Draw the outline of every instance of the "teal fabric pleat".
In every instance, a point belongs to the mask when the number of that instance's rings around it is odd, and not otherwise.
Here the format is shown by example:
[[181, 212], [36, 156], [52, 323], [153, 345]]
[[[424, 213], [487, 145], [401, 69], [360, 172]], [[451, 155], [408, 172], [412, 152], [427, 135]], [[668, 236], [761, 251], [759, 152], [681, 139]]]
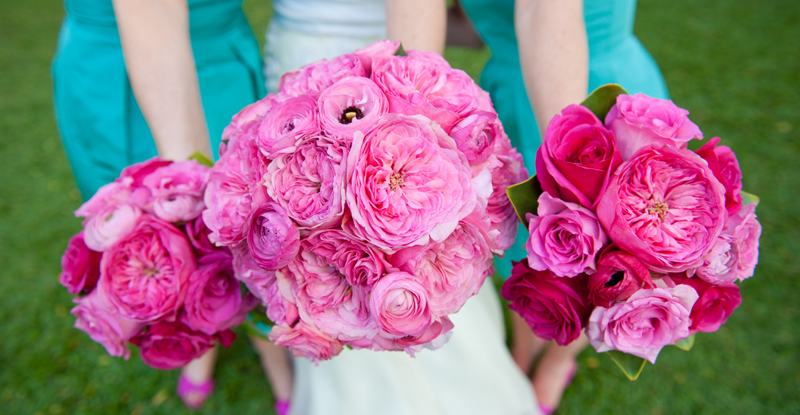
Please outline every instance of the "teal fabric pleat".
[[[539, 131], [525, 89], [519, 63], [519, 58], [513, 18], [514, 0], [460, 0], [461, 4], [492, 53], [481, 75], [481, 86], [489, 92], [504, 127], [514, 146], [519, 150], [530, 173], [535, 174], [534, 160], [536, 152], [541, 142]], [[668, 98], [667, 88], [657, 64], [633, 33], [636, 0], [584, 0], [584, 17], [589, 43], [589, 92], [604, 84], [618, 83], [631, 93], [641, 92], [653, 97]], [[523, 247], [528, 236], [525, 228], [521, 224], [515, 246], [506, 251], [505, 258], [496, 260], [498, 273], [505, 278], [509, 277], [513, 261], [519, 261], [527, 255]]]

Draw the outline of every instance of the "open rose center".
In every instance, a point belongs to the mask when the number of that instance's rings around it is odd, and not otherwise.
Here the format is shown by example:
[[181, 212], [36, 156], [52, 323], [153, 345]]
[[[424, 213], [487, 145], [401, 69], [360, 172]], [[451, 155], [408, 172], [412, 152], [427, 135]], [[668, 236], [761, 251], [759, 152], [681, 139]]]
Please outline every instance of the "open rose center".
[[390, 189], [393, 191], [397, 189], [397, 187], [401, 187], [404, 185], [404, 181], [403, 176], [399, 173], [394, 173], [390, 178]]
[[661, 220], [663, 220], [666, 218], [669, 208], [668, 203], [661, 201], [663, 202], [653, 202], [651, 206], [647, 210], [649, 214], [654, 215], [658, 215]]
[[340, 117], [339, 122], [342, 124], [350, 124], [354, 118], [357, 119], [361, 119], [365, 116], [362, 110], [353, 106], [350, 106], [343, 111]]

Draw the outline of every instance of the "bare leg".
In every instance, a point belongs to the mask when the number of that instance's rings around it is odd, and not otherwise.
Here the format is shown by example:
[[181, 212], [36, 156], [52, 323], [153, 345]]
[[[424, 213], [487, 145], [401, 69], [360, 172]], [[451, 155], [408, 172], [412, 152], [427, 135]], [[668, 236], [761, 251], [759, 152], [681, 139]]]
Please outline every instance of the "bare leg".
[[549, 346], [538, 364], [532, 380], [533, 385], [539, 404], [545, 407], [554, 409], [558, 407], [562, 396], [576, 367], [576, 357], [588, 344], [588, 339], [583, 333], [578, 339], [566, 346], [560, 346], [554, 343]]
[[517, 312], [510, 310], [512, 323], [512, 327], [514, 335], [511, 350], [512, 355], [517, 365], [526, 375], [530, 374], [532, 365], [534, 361], [547, 344], [547, 342], [537, 337], [532, 331], [529, 325], [525, 321]]
[[[194, 385], [201, 385], [212, 379], [218, 352], [218, 347], [213, 347], [200, 357], [193, 360], [181, 369], [181, 375]], [[201, 407], [207, 396], [194, 392], [181, 396], [187, 406], [197, 408]]]
[[285, 349], [275, 345], [271, 342], [265, 339], [254, 336], [249, 337], [253, 345], [259, 355], [261, 364], [263, 369], [270, 381], [275, 399], [278, 400], [286, 401], [291, 399], [294, 379], [289, 352]]

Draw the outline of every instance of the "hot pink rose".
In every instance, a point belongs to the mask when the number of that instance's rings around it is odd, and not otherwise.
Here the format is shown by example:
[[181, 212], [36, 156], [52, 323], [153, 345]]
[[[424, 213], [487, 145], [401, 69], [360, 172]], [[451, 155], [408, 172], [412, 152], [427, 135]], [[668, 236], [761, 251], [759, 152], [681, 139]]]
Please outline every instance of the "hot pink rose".
[[265, 185], [270, 197], [276, 201], [299, 226], [311, 228], [336, 226], [340, 223], [344, 208], [344, 187], [346, 168], [346, 155], [332, 149], [316, 137], [311, 137], [301, 142], [294, 153], [280, 155], [268, 166], [265, 178]]
[[559, 277], [574, 277], [582, 273], [593, 273], [596, 269], [596, 257], [599, 252], [609, 241], [594, 212], [577, 204], [563, 201], [543, 192], [538, 199], [538, 216], [528, 214], [530, 236], [526, 244], [528, 263], [531, 268], [541, 271], [549, 270]]
[[592, 345], [599, 353], [611, 350], [616, 350], [637, 356], [654, 363], [661, 349], [690, 335], [689, 327], [691, 323], [690, 312], [698, 298], [698, 294], [691, 286], [679, 285], [673, 288], [658, 288], [638, 291], [625, 302], [616, 304], [609, 308], [598, 307], [593, 311], [589, 321], [587, 334]]
[[212, 347], [219, 340], [225, 347], [229, 346], [235, 336], [232, 331], [223, 332], [216, 336], [212, 336], [192, 330], [184, 324], [177, 322], [171, 323], [158, 323], [150, 326], [147, 331], [134, 337], [131, 342], [140, 347], [141, 358], [146, 364], [157, 369], [166, 370], [176, 369], [184, 366], [194, 359], [201, 356]]
[[150, 174], [163, 167], [168, 166], [174, 162], [168, 160], [164, 160], [159, 157], [154, 157], [143, 162], [133, 164], [123, 169], [118, 180], [134, 189], [144, 186], [144, 181]]
[[726, 225], [725, 233], [733, 236], [738, 245], [738, 269], [739, 279], [743, 280], [752, 276], [758, 262], [759, 250], [759, 244], [762, 228], [756, 217], [755, 211], [756, 205], [754, 202], [745, 206], [735, 214], [730, 216]]
[[280, 101], [263, 119], [258, 129], [258, 137], [257, 141], [258, 147], [262, 154], [271, 159], [279, 155], [293, 152], [300, 141], [309, 136], [319, 136], [320, 127], [317, 117], [317, 100], [306, 95]]
[[529, 324], [536, 335], [544, 340], [554, 340], [561, 345], [566, 345], [577, 339], [592, 309], [585, 283], [584, 278], [565, 278], [557, 277], [549, 271], [536, 271], [530, 268], [527, 259], [514, 264], [510, 278], [505, 282], [501, 290], [501, 295], [510, 302], [509, 307], [520, 315]]
[[144, 328], [144, 324], [125, 319], [120, 316], [101, 291], [96, 290], [88, 295], [74, 300], [78, 305], [70, 311], [76, 317], [75, 328], [87, 333], [92, 340], [102, 345], [111, 356], [129, 358], [131, 353], [127, 347], [127, 342]]
[[477, 111], [460, 120], [451, 130], [450, 135], [455, 141], [459, 150], [466, 155], [467, 160], [470, 165], [477, 165], [487, 160], [492, 153], [494, 149], [496, 139], [505, 134], [496, 114], [492, 112], [482, 111]]
[[316, 254], [326, 259], [329, 263], [337, 268], [340, 273], [344, 274], [349, 284], [354, 286], [363, 285], [372, 286], [391, 268], [384, 253], [378, 249], [355, 238], [345, 232], [335, 229], [314, 232], [307, 236], [304, 240]]
[[645, 265], [634, 256], [624, 251], [619, 250], [616, 246], [612, 245], [601, 253], [597, 262], [597, 272], [588, 278], [590, 297], [595, 306], [609, 308], [616, 302], [626, 300], [633, 294], [641, 289], [648, 289], [655, 288], [648, 270]]
[[136, 224], [142, 213], [140, 208], [124, 203], [113, 205], [109, 205], [95, 215], [88, 218], [84, 223], [84, 240], [87, 246], [94, 251], [103, 252], [112, 247], [115, 243], [129, 234]]
[[101, 276], [98, 286], [118, 309], [121, 316], [128, 319], [141, 322], [149, 322], [161, 319], [172, 319], [183, 304], [190, 276], [197, 266], [194, 254], [186, 236], [171, 224], [145, 215], [141, 217], [136, 225], [127, 236], [119, 241], [104, 254], [101, 263]]
[[371, 314], [383, 331], [390, 336], [398, 338], [409, 336], [418, 336], [426, 332], [435, 319], [430, 308], [428, 294], [424, 285], [414, 276], [405, 272], [393, 272], [385, 276], [375, 284], [370, 297], [370, 306]]
[[742, 185], [742, 175], [736, 156], [730, 148], [725, 146], [715, 146], [720, 142], [720, 137], [714, 137], [699, 149], [695, 152], [705, 160], [717, 179], [725, 186], [726, 208], [729, 214], [735, 214], [741, 207], [742, 199], [741, 195]]
[[605, 119], [606, 126], [613, 132], [616, 139], [616, 143], [623, 160], [629, 160], [641, 148], [654, 144], [669, 144], [685, 150], [688, 141], [692, 139], [702, 139], [703, 135], [698, 126], [688, 119], [688, 111], [678, 107], [670, 100], [652, 98], [642, 94], [631, 95], [617, 95], [617, 103], [611, 109]]
[[507, 136], [503, 134], [495, 143], [494, 154], [490, 157], [489, 166], [492, 176], [492, 184], [493, 190], [488, 201], [486, 212], [492, 223], [492, 229], [499, 231], [499, 237], [494, 241], [493, 248], [498, 255], [502, 255], [505, 250], [510, 248], [514, 244], [519, 227], [519, 221], [516, 213], [506, 193], [508, 186], [522, 182], [528, 178], [529, 174], [523, 163], [522, 157], [512, 146]]
[[65, 251], [61, 259], [62, 272], [59, 277], [60, 283], [73, 295], [78, 295], [81, 291], [90, 292], [95, 288], [100, 275], [100, 268], [99, 266], [102, 254], [91, 250], [84, 244], [83, 232], [80, 232], [71, 238]]
[[256, 263], [261, 267], [268, 270], [274, 270], [286, 266], [297, 253], [300, 245], [300, 235], [298, 229], [283, 209], [275, 201], [257, 207], [252, 213], [247, 234], [247, 244]]
[[202, 165], [193, 160], [187, 160], [174, 163], [157, 169], [143, 179], [143, 184], [151, 193], [150, 202], [155, 216], [168, 222], [176, 222], [193, 220], [201, 214], [205, 207], [203, 200], [204, 193], [210, 172], [210, 168]]
[[388, 103], [384, 94], [378, 86], [368, 78], [357, 77], [343, 78], [323, 91], [319, 98], [319, 120], [322, 128], [326, 135], [334, 138], [337, 142], [348, 145], [352, 144], [353, 134], [357, 131], [366, 132], [374, 125], [378, 118], [388, 111]]
[[221, 252], [228, 252], [227, 248], [217, 246], [212, 243], [209, 238], [211, 231], [205, 224], [201, 215], [195, 219], [186, 223], [184, 229], [197, 257], [201, 257], [206, 255], [217, 254]]
[[552, 119], [547, 127], [544, 140], [536, 155], [536, 163], [537, 177], [544, 191], [569, 202], [579, 203], [591, 207], [606, 188], [611, 175], [621, 163], [622, 159], [616, 147], [614, 136], [588, 108], [580, 105], [570, 105]]
[[699, 298], [691, 310], [691, 317], [692, 323], [690, 327], [690, 332], [715, 332], [724, 324], [736, 308], [741, 304], [742, 299], [738, 285], [731, 283], [716, 285], [694, 278], [690, 278], [671, 276], [675, 283], [691, 286], [698, 294]]
[[427, 244], [430, 239], [442, 241], [455, 229], [459, 220], [467, 216], [474, 208], [476, 199], [470, 184], [471, 172], [463, 155], [456, 148], [455, 142], [439, 128], [423, 117], [408, 117], [400, 115], [385, 115], [366, 136], [357, 133], [348, 162], [347, 202], [356, 231], [368, 242], [389, 251], [399, 247]]
[[624, 250], [629, 252], [646, 264], [650, 270], [658, 272], [679, 272], [702, 265], [703, 258], [712, 248], [725, 223], [724, 188], [715, 177], [705, 161], [689, 150], [682, 150], [670, 145], [655, 145], [639, 150], [634, 157], [620, 166], [613, 176], [609, 186], [597, 206], [597, 214], [609, 237]]
[[365, 76], [370, 76], [372, 71], [372, 62], [384, 58], [394, 56], [400, 45], [400, 41], [392, 41], [387, 39], [374, 42], [371, 45], [353, 52], [359, 59], [361, 61], [365, 71]]
[[322, 360], [328, 360], [337, 355], [343, 350], [343, 345], [337, 340], [321, 332], [313, 326], [301, 321], [293, 326], [285, 325], [275, 325], [269, 335], [269, 338], [274, 341], [276, 345], [289, 348], [296, 357], [304, 357], [311, 361], [316, 363]]

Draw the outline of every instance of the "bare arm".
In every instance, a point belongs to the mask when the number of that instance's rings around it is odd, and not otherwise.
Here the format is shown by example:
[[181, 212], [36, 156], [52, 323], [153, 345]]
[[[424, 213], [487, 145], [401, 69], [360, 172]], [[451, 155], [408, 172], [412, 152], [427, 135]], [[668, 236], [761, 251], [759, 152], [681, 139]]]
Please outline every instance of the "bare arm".
[[431, 51], [442, 54], [444, 50], [446, 30], [446, 2], [442, 0], [385, 0], [387, 19], [387, 35], [389, 39], [401, 41], [405, 49]]
[[201, 101], [198, 80], [189, 35], [189, 25], [188, 6], [186, 0], [112, 0], [119, 29], [126, 66], [134, 94], [154, 137], [159, 154], [164, 158], [174, 160], [186, 159], [197, 151], [211, 157], [210, 143]]
[[579, 103], [585, 98], [588, 87], [588, 43], [583, 15], [583, 0], [517, 0], [515, 6], [515, 27], [518, 43], [521, 66], [526, 89], [540, 129], [544, 131], [550, 119], [568, 105]]

